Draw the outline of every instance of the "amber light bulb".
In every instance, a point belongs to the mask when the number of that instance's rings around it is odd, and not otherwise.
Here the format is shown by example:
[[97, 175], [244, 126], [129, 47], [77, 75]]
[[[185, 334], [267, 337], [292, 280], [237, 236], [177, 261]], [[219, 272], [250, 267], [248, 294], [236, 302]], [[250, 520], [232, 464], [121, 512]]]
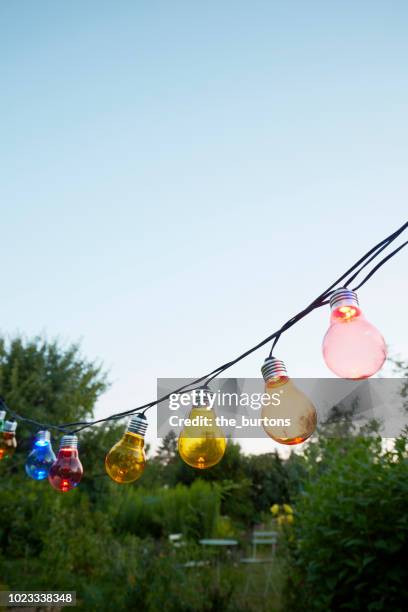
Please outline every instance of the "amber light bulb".
[[330, 298], [331, 311], [330, 326], [323, 340], [323, 357], [330, 370], [340, 377], [348, 379], [364, 379], [371, 376], [381, 369], [387, 356], [385, 341], [379, 331], [370, 323], [366, 320], [359, 306], [357, 295], [354, 291], [344, 288], [335, 291]]
[[178, 449], [180, 456], [184, 462], [194, 468], [200, 469], [204, 469], [212, 467], [218, 463], [224, 455], [226, 447], [226, 440], [223, 430], [217, 425], [215, 412], [210, 406], [210, 399], [212, 392], [207, 386], [198, 390], [195, 394], [195, 399], [187, 420], [178, 440]]
[[11, 458], [14, 454], [17, 447], [17, 443], [15, 435], [17, 425], [17, 421], [5, 421], [3, 424], [3, 428], [0, 434], [0, 460]]
[[48, 474], [48, 480], [53, 488], [61, 492], [67, 492], [79, 485], [83, 474], [83, 468], [79, 458], [77, 447], [78, 447], [78, 439], [76, 435], [66, 435], [61, 438], [59, 451], [56, 460], [52, 465]]
[[275, 357], [270, 357], [265, 360], [261, 370], [265, 381], [265, 392], [269, 397], [269, 401], [264, 404], [262, 410], [263, 427], [266, 433], [276, 442], [287, 445], [294, 445], [302, 443], [310, 437], [316, 429], [317, 421], [317, 416], [315, 408], [311, 401], [296, 387], [288, 376], [284, 363]]
[[141, 477], [145, 468], [146, 460], [144, 445], [144, 438], [147, 428], [147, 421], [144, 414], [136, 415], [130, 418], [128, 425], [122, 438], [112, 448], [107, 455], [105, 461], [105, 466], [107, 473], [111, 479], [118, 483], [123, 484], [133, 482]]

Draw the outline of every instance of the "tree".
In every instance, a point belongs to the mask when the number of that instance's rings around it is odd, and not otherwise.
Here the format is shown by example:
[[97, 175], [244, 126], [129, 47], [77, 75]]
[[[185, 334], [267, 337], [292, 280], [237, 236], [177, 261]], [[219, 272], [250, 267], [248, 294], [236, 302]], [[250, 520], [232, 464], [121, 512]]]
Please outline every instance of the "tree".
[[177, 457], [177, 436], [172, 429], [163, 439], [161, 444], [158, 450], [156, 455], [157, 459], [161, 464], [166, 466], [174, 462]]
[[[64, 348], [56, 341], [49, 342], [45, 339], [39, 337], [29, 340], [19, 336], [9, 341], [0, 337], [0, 393], [12, 409], [19, 414], [41, 422], [57, 424], [82, 420], [92, 417], [96, 400], [108, 387], [106, 376], [99, 364], [89, 361], [82, 357], [77, 343]], [[19, 426], [19, 436], [21, 440], [28, 439], [33, 435], [33, 429], [20, 421]]]
[[[87, 505], [87, 473], [92, 472], [89, 468], [91, 456], [86, 453], [82, 454], [85, 470], [84, 483], [81, 483], [81, 491], [76, 490], [65, 496], [57, 494], [46, 481], [36, 482], [27, 478], [24, 468], [28, 447], [36, 429], [19, 420], [17, 433], [18, 447], [13, 459], [6, 464], [0, 461], [1, 496], [0, 501], [0, 538], [1, 576], [9, 586], [39, 588], [42, 572], [48, 572], [48, 586], [54, 571], [52, 563], [47, 561], [48, 540], [47, 533], [51, 524], [59, 527], [54, 545], [64, 551], [66, 543], [61, 528], [61, 517], [68, 515], [79, 525], [83, 519], [83, 511], [77, 502]], [[82, 357], [77, 345], [63, 347], [57, 341], [49, 342], [43, 338], [26, 339], [18, 336], [10, 341], [0, 338], [0, 392], [9, 407], [17, 413], [44, 423], [59, 424], [92, 418], [96, 400], [107, 387], [106, 376], [99, 365]], [[81, 441], [91, 448], [96, 456], [103, 457], [102, 447], [106, 439], [94, 429], [91, 434], [81, 434]], [[54, 450], [58, 450], [58, 443], [61, 433], [53, 430]], [[112, 439], [117, 433], [109, 428]], [[83, 548], [89, 545], [81, 542]]]
[[[406, 559], [407, 553], [408, 520], [406, 510], [408, 499], [408, 440], [403, 434], [391, 449], [384, 451], [380, 436], [356, 437], [347, 440], [347, 451], [334, 439], [320, 440], [321, 462], [309, 464], [309, 477], [302, 495], [297, 498], [294, 523], [288, 542], [289, 559], [286, 604], [291, 610], [300, 610], [307, 601], [309, 610], [318, 612], [329, 610], [405, 610], [408, 599]], [[297, 593], [301, 590], [303, 606]]]

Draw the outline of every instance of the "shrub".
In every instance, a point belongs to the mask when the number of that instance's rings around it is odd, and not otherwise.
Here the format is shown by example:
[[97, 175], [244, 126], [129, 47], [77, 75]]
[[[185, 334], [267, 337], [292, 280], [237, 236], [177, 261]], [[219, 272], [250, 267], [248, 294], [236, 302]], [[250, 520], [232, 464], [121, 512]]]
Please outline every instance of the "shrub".
[[309, 611], [346, 610], [404, 610], [408, 599], [407, 543], [408, 529], [408, 467], [405, 438], [400, 439], [393, 450], [382, 452], [381, 438], [369, 439], [358, 438], [347, 442], [332, 440], [326, 443], [321, 460], [311, 468], [310, 479], [298, 501], [292, 535], [289, 539], [289, 574], [286, 590], [286, 604], [293, 610], [303, 609], [306, 601]]
[[132, 533], [141, 537], [149, 535], [155, 537], [166, 536], [171, 533], [182, 533], [189, 538], [196, 539], [209, 537], [213, 534], [220, 512], [220, 506], [221, 492], [219, 487], [207, 482], [197, 480], [189, 487], [180, 484], [173, 488], [163, 488], [148, 492], [141, 488], [129, 488], [114, 500], [117, 505], [115, 523], [117, 530]]

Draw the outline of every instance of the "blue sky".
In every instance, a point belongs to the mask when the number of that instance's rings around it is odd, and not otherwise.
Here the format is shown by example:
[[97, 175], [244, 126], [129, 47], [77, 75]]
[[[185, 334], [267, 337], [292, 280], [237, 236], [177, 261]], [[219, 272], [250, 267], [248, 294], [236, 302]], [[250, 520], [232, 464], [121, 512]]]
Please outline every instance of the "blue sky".
[[[103, 360], [114, 385], [98, 404], [98, 415], [126, 410], [155, 396], [157, 377], [197, 376], [226, 361], [271, 332], [313, 298], [368, 248], [400, 225], [407, 218], [407, 16], [407, 3], [359, 2], [197, 2], [69, 1], [1, 2], [0, 7], [0, 179], [2, 275], [1, 332], [48, 335], [67, 342], [81, 339], [85, 355]], [[406, 324], [406, 255], [403, 251], [359, 293], [366, 315], [383, 332], [392, 352], [408, 355]], [[282, 338], [276, 352], [294, 376], [328, 376], [319, 345], [328, 323], [328, 312], [318, 311]], [[265, 354], [262, 350], [231, 370], [231, 375], [256, 377]]]

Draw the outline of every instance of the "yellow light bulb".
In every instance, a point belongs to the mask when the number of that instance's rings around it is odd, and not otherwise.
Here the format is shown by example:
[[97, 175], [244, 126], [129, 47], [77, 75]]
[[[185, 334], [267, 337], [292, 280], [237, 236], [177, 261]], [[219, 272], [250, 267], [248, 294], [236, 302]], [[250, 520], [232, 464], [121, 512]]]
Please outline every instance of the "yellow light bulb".
[[144, 437], [147, 427], [147, 421], [143, 414], [131, 417], [125, 433], [119, 442], [114, 445], [107, 455], [105, 461], [106, 470], [109, 476], [116, 482], [122, 484], [133, 482], [141, 477], [145, 468], [146, 460], [144, 446]]
[[217, 464], [222, 458], [225, 452], [226, 446], [226, 441], [223, 430], [216, 424], [216, 415], [213, 409], [209, 405], [210, 391], [206, 388], [199, 390], [198, 394], [200, 398], [197, 405], [193, 405], [187, 420], [178, 440], [178, 451], [183, 461], [192, 467], [199, 469], [204, 469], [209, 468]]
[[269, 402], [264, 404], [262, 410], [263, 426], [267, 434], [275, 441], [287, 445], [294, 445], [302, 443], [312, 435], [316, 428], [317, 422], [317, 416], [315, 408], [311, 401], [296, 387], [287, 375], [285, 366], [282, 361], [272, 357], [266, 360], [262, 370], [265, 381], [265, 391], [269, 396]]

